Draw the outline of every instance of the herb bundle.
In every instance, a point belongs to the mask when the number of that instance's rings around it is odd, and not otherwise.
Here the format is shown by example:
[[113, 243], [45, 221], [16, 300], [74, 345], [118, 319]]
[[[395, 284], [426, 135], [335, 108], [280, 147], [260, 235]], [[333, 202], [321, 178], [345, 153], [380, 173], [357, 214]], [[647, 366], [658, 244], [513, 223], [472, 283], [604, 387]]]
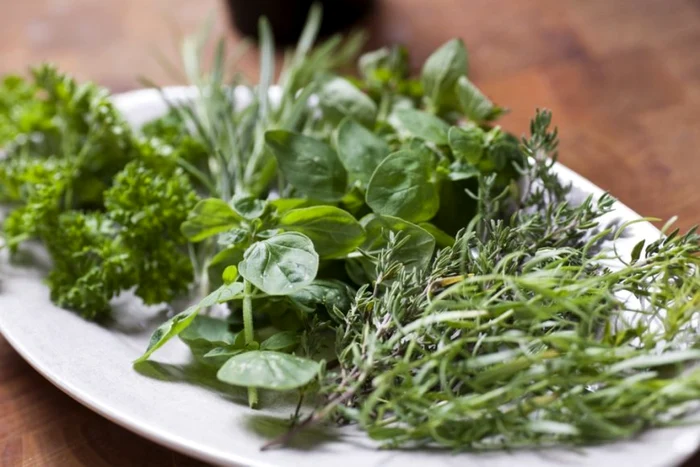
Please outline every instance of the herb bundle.
[[[316, 422], [354, 423], [389, 447], [437, 445], [459, 450], [600, 442], [629, 437], [648, 427], [667, 425], [691, 409], [690, 403], [700, 397], [700, 373], [691, 366], [700, 359], [696, 331], [700, 301], [700, 237], [673, 231], [651, 243], [639, 242], [626, 260], [610, 247], [625, 230], [600, 223], [615, 207], [609, 195], [575, 204], [556, 175], [557, 137], [548, 111], [537, 111], [528, 136], [519, 140], [494, 123], [505, 110], [493, 104], [467, 77], [468, 57], [461, 40], [449, 41], [427, 58], [419, 80], [409, 77], [407, 51], [400, 47], [380, 49], [359, 57], [359, 79], [336, 74], [360, 50], [362, 36], [334, 37], [314, 47], [321, 11], [314, 7], [296, 50], [288, 53], [276, 87], [273, 35], [264, 19], [260, 23], [261, 74], [259, 84], [250, 87], [240, 76], [226, 76], [231, 64], [224, 42], [218, 42], [211, 70], [203, 70], [200, 62], [207, 35], [188, 38], [182, 46], [186, 74], [198, 90], [196, 99], [171, 104], [169, 113], [137, 130], [128, 127], [103, 90], [91, 84], [81, 85], [48, 65], [34, 70], [31, 80], [8, 76], [0, 87], [0, 199], [14, 208], [3, 222], [5, 246], [15, 253], [26, 240], [39, 239], [52, 256], [53, 268], [47, 280], [53, 301], [92, 320], [108, 316], [112, 298], [131, 290], [147, 304], [168, 303], [181, 296], [198, 295], [196, 303], [159, 326], [139, 363], [176, 336], [189, 346], [194, 359], [229, 384], [248, 388], [249, 405], [258, 406], [258, 390], [297, 391], [314, 405], [278, 443]], [[226, 318], [208, 312], [214, 307], [225, 308]], [[240, 106], [242, 93], [251, 101]]]

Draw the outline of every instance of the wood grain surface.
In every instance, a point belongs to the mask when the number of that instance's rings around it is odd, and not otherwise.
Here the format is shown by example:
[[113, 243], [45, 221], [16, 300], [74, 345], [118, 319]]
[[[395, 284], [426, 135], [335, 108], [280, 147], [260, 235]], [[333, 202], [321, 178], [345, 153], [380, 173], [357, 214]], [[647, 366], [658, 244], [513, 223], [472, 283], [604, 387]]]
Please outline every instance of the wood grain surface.
[[[410, 47], [415, 71], [434, 48], [453, 36], [463, 37], [470, 51], [472, 77], [493, 100], [512, 109], [503, 126], [518, 133], [524, 132], [535, 107], [552, 108], [561, 134], [561, 160], [644, 215], [666, 219], [678, 214], [678, 225], [684, 229], [700, 221], [700, 0], [380, 0], [365, 23], [370, 35], [369, 48], [399, 41]], [[226, 9], [216, 0], [24, 0], [20, 2], [3, 1], [0, 10], [0, 74], [23, 71], [28, 66], [48, 59], [81, 78], [98, 81], [116, 92], [137, 87], [139, 74], [163, 84], [178, 83], [177, 77], [168, 75], [154, 57], [161, 55], [176, 61], [178, 37], [195, 29], [213, 11], [218, 32], [226, 32], [231, 43], [241, 39], [227, 29]], [[29, 367], [0, 336], [0, 466], [186, 466], [202, 464], [148, 442], [89, 411], [59, 391]], [[251, 53], [243, 59], [242, 69], [254, 80], [258, 59]], [[685, 465], [700, 465], [699, 455]]]

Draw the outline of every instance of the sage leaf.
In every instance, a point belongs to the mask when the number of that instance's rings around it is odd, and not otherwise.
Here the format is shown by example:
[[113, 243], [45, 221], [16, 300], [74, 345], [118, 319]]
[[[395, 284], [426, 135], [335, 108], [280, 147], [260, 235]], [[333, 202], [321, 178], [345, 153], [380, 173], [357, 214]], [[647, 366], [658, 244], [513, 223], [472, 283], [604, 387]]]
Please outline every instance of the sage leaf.
[[459, 78], [468, 73], [468, 58], [466, 49], [461, 39], [453, 39], [444, 44], [429, 56], [422, 69], [421, 78], [425, 95], [428, 99], [431, 106], [437, 111], [454, 108], [457, 101], [455, 97], [455, 86]]
[[269, 295], [287, 295], [296, 291], [311, 283], [315, 277], [318, 270], [319, 258], [314, 249], [312, 241], [305, 235], [295, 232], [286, 232], [255, 243], [246, 250], [243, 260], [238, 265], [239, 274], [259, 289]]
[[366, 127], [373, 127], [377, 114], [377, 107], [373, 100], [349, 81], [343, 78], [337, 77], [333, 77], [324, 83], [318, 95], [320, 108], [322, 109], [324, 116], [334, 123], [338, 123], [345, 117], [350, 117]]
[[316, 377], [321, 365], [315, 361], [279, 352], [264, 350], [259, 350], [242, 353], [234, 356], [227, 361], [217, 373], [217, 378], [226, 383], [237, 386], [249, 387], [282, 391], [295, 389], [306, 385]]
[[348, 212], [334, 206], [315, 206], [290, 210], [283, 214], [279, 221], [279, 226], [285, 230], [299, 232], [310, 238], [317, 253], [323, 258], [335, 258], [342, 257], [355, 250], [365, 239], [364, 229], [356, 219]]
[[223, 200], [216, 198], [211, 198], [199, 201], [188, 216], [188, 219], [182, 224], [181, 229], [182, 234], [191, 242], [198, 242], [217, 234], [231, 229], [238, 225], [242, 219], [233, 209], [230, 205]]
[[331, 202], [341, 200], [346, 190], [347, 174], [335, 151], [327, 144], [314, 138], [283, 130], [266, 131], [265, 137], [266, 143], [277, 160], [281, 171], [288, 182], [301, 193], [311, 198], [315, 198], [321, 201]]
[[431, 219], [439, 209], [439, 193], [435, 178], [435, 163], [431, 152], [425, 148], [402, 150], [389, 155], [380, 164], [375, 171], [367, 187], [366, 202], [374, 212], [378, 214], [394, 216], [413, 222], [419, 222]]
[[374, 171], [379, 164], [390, 152], [390, 148], [384, 140], [355, 121], [347, 118], [339, 125], [336, 135], [336, 146], [339, 158], [347, 171], [351, 182], [356, 180], [366, 185], [369, 181]]
[[439, 118], [426, 112], [414, 109], [401, 109], [394, 111], [390, 119], [390, 123], [399, 131], [412, 136], [440, 145], [448, 144], [448, 137], [449, 125]]
[[482, 123], [494, 120], [500, 116], [506, 111], [502, 108], [494, 105], [466, 76], [461, 76], [457, 82], [457, 96], [463, 112], [469, 119], [477, 123]]

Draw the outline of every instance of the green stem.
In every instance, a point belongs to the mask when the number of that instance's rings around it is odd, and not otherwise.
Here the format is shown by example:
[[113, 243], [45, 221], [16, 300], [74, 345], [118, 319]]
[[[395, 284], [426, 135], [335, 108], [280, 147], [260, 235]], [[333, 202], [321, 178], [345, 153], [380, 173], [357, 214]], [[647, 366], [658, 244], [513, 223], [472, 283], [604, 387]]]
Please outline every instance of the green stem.
[[[243, 310], [244, 336], [246, 345], [252, 343], [254, 340], [254, 332], [252, 310], [251, 283], [244, 279], [244, 295], [242, 304], [243, 306]], [[248, 387], [248, 399], [250, 408], [255, 408], [258, 403], [258, 397], [256, 388]]]

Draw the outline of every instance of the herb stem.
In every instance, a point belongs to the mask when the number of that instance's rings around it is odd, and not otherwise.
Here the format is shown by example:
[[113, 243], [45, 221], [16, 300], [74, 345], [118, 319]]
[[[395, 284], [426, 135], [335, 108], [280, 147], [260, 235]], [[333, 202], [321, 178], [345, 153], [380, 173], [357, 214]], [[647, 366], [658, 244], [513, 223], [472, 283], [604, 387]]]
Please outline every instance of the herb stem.
[[[254, 340], [254, 332], [252, 310], [251, 285], [249, 281], [244, 280], [244, 295], [242, 303], [243, 310], [244, 336], [246, 345], [251, 344]], [[248, 387], [248, 398], [250, 408], [255, 408], [258, 403], [258, 396], [256, 388]]]

